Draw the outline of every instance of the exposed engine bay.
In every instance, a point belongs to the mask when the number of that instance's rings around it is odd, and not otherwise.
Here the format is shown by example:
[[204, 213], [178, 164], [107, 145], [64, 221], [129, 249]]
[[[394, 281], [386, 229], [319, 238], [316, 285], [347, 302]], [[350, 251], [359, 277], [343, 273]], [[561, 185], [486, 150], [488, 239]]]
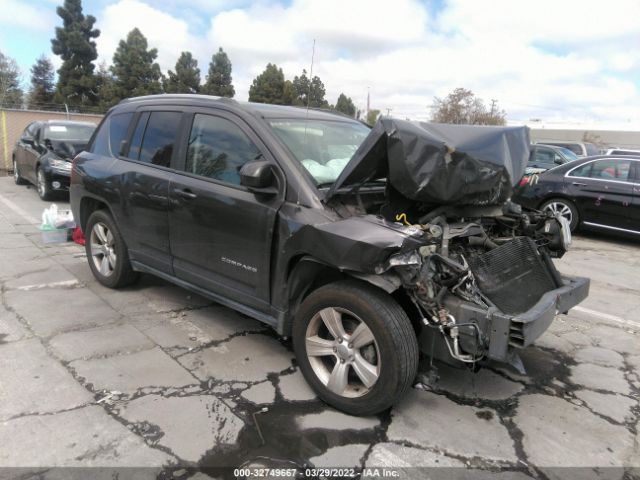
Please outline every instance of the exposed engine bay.
[[[403, 287], [420, 313], [425, 326], [436, 329], [442, 334], [451, 357], [463, 362], [477, 362], [485, 356], [487, 343], [483, 337], [483, 331], [476, 321], [461, 321], [453, 313], [454, 298], [476, 305], [484, 310], [496, 309], [505, 314], [516, 315], [527, 311], [535, 305], [544, 294], [562, 286], [563, 282], [550, 258], [563, 256], [570, 242], [570, 234], [565, 219], [545, 214], [522, 214], [514, 204], [506, 204], [503, 212], [487, 212], [480, 217], [448, 216], [446, 211], [437, 210], [421, 218], [419, 223], [411, 225], [422, 231], [421, 237], [427, 244], [413, 251], [392, 256], [388, 265], [401, 276]], [[460, 338], [461, 332], [471, 336], [473, 345], [462, 348]], [[397, 218], [405, 219], [401, 213]]]
[[[376, 202], [369, 203], [364, 199], [373, 195], [358, 195], [349, 200], [349, 196], [333, 203], [336, 210], [344, 215], [371, 213], [378, 209], [388, 221], [403, 223], [412, 239], [401, 252], [391, 255], [385, 264], [377, 267], [376, 273], [393, 272], [399, 276], [403, 288], [419, 315], [424, 326], [440, 333], [452, 358], [467, 363], [475, 363], [487, 357], [489, 342], [484, 333], [488, 325], [486, 311], [515, 316], [528, 311], [548, 292], [564, 286], [564, 281], [551, 260], [562, 257], [571, 243], [571, 234], [565, 219], [547, 212], [523, 212], [518, 205], [508, 202], [501, 206], [442, 206], [427, 210], [420, 204], [409, 213], [395, 209], [393, 205]], [[518, 338], [517, 331], [509, 331], [509, 342], [515, 347], [525, 346], [526, 338]], [[478, 310], [469, 317], [469, 305], [475, 306]]]

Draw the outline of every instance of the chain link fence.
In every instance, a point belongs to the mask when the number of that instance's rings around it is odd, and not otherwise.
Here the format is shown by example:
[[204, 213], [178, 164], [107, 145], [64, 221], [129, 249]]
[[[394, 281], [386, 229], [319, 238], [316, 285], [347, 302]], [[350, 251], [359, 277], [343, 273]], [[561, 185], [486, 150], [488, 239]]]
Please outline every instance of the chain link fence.
[[30, 104], [28, 109], [23, 109], [21, 105], [13, 105], [6, 103], [0, 106], [0, 177], [12, 173], [13, 165], [12, 156], [14, 148], [23, 131], [31, 122], [51, 120], [72, 120], [90, 122], [98, 124], [105, 113], [96, 107], [69, 107], [58, 104]]

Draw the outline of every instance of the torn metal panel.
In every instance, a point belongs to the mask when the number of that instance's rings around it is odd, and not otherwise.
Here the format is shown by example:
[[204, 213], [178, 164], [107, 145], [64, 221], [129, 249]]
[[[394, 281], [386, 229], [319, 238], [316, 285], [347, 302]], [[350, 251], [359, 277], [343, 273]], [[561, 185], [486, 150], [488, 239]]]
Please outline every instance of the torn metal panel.
[[343, 187], [354, 186], [371, 180], [385, 178], [394, 189], [407, 199], [432, 204], [496, 204], [504, 202], [510, 195], [511, 189], [523, 175], [529, 155], [529, 130], [525, 127], [499, 127], [433, 124], [385, 118], [379, 120], [326, 195], [327, 200]]
[[414, 235], [421, 233], [415, 229], [371, 215], [348, 217], [346, 219], [318, 224], [304, 224], [287, 241], [285, 247], [293, 256], [294, 252], [301, 252], [309, 255], [340, 270], [347, 270], [365, 273], [381, 273], [378, 269], [388, 258], [392, 254], [398, 251], [412, 250], [425, 243]]

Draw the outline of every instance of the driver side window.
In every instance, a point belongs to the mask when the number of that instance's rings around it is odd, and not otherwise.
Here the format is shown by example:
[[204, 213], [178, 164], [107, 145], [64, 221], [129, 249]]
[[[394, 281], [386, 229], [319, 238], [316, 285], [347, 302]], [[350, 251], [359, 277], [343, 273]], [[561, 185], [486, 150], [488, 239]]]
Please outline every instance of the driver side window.
[[257, 158], [260, 154], [259, 150], [248, 136], [236, 125], [225, 118], [203, 114], [195, 114], [189, 140], [185, 170], [189, 173], [221, 181], [229, 184], [240, 185], [240, 178], [239, 171], [244, 164]]

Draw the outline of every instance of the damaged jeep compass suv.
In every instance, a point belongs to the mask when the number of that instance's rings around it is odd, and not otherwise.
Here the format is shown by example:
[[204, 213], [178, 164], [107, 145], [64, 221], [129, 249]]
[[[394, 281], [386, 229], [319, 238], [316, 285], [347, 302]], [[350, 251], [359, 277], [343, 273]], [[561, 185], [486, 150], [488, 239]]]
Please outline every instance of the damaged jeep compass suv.
[[291, 337], [301, 371], [322, 400], [346, 412], [359, 415], [378, 413], [395, 403], [411, 385], [417, 372], [419, 352], [452, 362], [517, 361], [517, 350], [533, 343], [559, 314], [586, 298], [589, 280], [561, 276], [551, 260], [565, 254], [571, 236], [565, 220], [548, 212], [525, 212], [508, 201], [512, 186], [521, 178], [528, 159], [529, 137], [527, 128], [445, 126], [384, 119], [371, 129], [350, 118], [330, 113], [289, 107], [253, 104], [206, 96], [162, 95], [125, 100], [108, 112], [87, 149], [73, 161], [71, 193], [72, 211], [85, 232], [88, 263], [97, 280], [113, 289], [133, 282], [138, 272], [152, 273], [268, 324], [283, 336]]

